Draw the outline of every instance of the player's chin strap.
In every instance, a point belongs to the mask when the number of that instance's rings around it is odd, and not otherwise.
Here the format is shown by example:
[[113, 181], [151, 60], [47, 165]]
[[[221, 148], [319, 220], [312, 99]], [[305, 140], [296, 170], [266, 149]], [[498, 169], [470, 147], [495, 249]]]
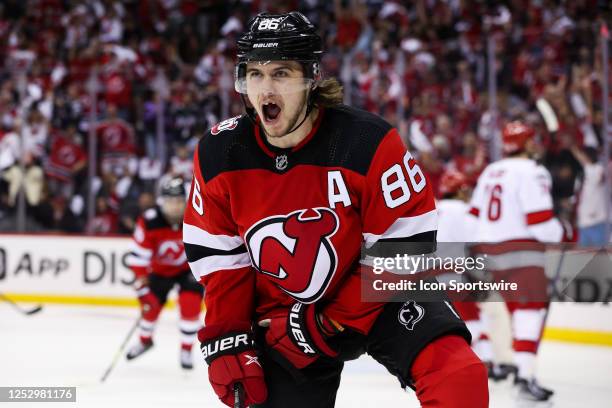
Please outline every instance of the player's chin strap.
[[[300, 128], [314, 108], [314, 92], [313, 92], [316, 86], [311, 88], [308, 95], [307, 107], [306, 112], [303, 119], [291, 130], [285, 135], [287, 135], [295, 131]], [[254, 108], [248, 108], [247, 100], [244, 94], [240, 93], [240, 96], [245, 107], [247, 115], [254, 125], [258, 126], [256, 118], [256, 112]], [[265, 134], [265, 129], [262, 125], [261, 128]]]

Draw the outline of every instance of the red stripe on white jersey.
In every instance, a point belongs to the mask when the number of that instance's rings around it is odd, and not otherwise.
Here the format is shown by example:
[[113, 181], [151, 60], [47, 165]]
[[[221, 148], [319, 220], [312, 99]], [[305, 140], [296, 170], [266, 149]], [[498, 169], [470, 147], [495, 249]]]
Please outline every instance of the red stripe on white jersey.
[[553, 211], [551, 210], [542, 210], [544, 211], [533, 212], [526, 215], [527, 224], [529, 225], [533, 225], [545, 222], [553, 218], [554, 216]]

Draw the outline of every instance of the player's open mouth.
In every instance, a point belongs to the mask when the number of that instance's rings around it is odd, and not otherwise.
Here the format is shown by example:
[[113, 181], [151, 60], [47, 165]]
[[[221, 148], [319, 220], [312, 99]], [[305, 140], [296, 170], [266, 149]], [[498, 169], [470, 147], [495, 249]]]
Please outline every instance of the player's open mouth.
[[274, 103], [270, 102], [269, 103], [265, 103], [262, 107], [263, 118], [265, 123], [269, 124], [273, 124], [279, 119], [281, 110], [280, 106]]

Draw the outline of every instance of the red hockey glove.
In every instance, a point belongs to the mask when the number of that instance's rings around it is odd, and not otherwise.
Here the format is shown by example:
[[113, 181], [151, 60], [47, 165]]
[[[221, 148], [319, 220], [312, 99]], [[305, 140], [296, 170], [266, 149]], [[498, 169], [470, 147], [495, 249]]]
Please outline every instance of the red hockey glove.
[[234, 383], [241, 383], [244, 389], [245, 405], [258, 404], [264, 402], [267, 397], [267, 389], [264, 379], [264, 374], [254, 349], [249, 331], [236, 331], [217, 336], [214, 330], [204, 327], [199, 334], [201, 349], [205, 359], [209, 366], [208, 371], [209, 380], [216, 394], [225, 405], [234, 407]]
[[322, 354], [334, 358], [338, 353], [327, 344], [326, 339], [331, 336], [343, 330], [341, 326], [323, 315], [315, 313], [315, 306], [297, 302], [289, 309], [276, 316], [260, 321], [259, 326], [268, 328], [265, 338], [267, 344], [282, 355], [294, 366], [299, 369], [303, 368], [314, 362]]
[[141, 278], [136, 281], [134, 285], [141, 306], [142, 314], [145, 317], [150, 313], [160, 308], [161, 306], [157, 297], [151, 292], [146, 278]]

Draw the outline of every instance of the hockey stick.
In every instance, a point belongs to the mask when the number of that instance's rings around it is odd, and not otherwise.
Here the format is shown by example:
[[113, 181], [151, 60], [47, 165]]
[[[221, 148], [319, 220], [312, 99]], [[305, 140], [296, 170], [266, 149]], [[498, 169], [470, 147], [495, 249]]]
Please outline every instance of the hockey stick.
[[0, 300], [4, 301], [10, 305], [16, 310], [22, 314], [27, 315], [32, 315], [41, 311], [43, 307], [42, 305], [38, 305], [31, 309], [25, 309], [20, 306], [12, 300], [6, 296], [4, 294], [0, 293]]
[[563, 264], [566, 252], [566, 246], [562, 244], [562, 248], [559, 260], [556, 269], [555, 274], [551, 280], [551, 284], [550, 303], [546, 309], [543, 318], [542, 322], [542, 326], [540, 330], [539, 340], [537, 347], [541, 344], [541, 340], [543, 336], [549, 314], [552, 304], [552, 298], [555, 292], [555, 288], [560, 276], [560, 274]]
[[244, 404], [243, 405], [244, 395], [243, 385], [240, 383], [235, 383], [234, 386], [234, 408], [246, 408]]
[[141, 320], [141, 316], [139, 316], [133, 324], [121, 345], [115, 354], [111, 363], [101, 378], [100, 382], [103, 383], [108, 377], [113, 369], [116, 365], [119, 359], [123, 353], [126, 346], [134, 333], [138, 327]]

